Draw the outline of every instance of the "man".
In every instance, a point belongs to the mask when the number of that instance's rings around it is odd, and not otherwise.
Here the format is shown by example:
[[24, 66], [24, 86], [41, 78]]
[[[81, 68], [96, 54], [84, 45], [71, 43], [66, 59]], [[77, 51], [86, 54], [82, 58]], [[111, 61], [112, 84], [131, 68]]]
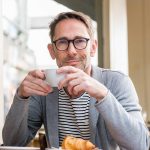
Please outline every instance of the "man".
[[57, 16], [50, 25], [50, 35], [52, 44], [48, 44], [48, 49], [52, 58], [56, 60], [58, 67], [57, 73], [64, 73], [66, 74], [65, 78], [59, 82], [58, 88], [53, 88], [44, 82], [45, 76], [43, 71], [38, 70], [30, 71], [20, 85], [14, 98], [14, 100], [10, 110], [6, 118], [6, 121], [3, 130], [3, 135], [4, 145], [18, 145], [20, 146], [28, 144], [34, 136], [43, 123], [44, 124], [48, 146], [59, 147], [64, 137], [69, 134], [89, 140], [94, 143], [98, 147], [107, 150], [127, 149], [128, 150], [147, 150], [149, 146], [149, 134], [141, 115], [141, 108], [138, 103], [138, 98], [134, 87], [129, 77], [117, 71], [108, 70], [92, 66], [90, 58], [94, 56], [97, 46], [97, 42], [94, 38], [91, 20], [88, 16], [78, 12], [65, 12], [67, 13], [62, 13]]

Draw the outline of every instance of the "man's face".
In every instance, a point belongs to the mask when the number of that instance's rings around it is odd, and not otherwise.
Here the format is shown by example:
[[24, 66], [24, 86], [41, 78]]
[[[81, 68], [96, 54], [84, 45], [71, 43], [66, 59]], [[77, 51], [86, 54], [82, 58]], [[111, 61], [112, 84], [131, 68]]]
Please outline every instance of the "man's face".
[[60, 39], [64, 39], [71, 40], [82, 37], [84, 38], [88, 38], [89, 40], [87, 43], [87, 47], [81, 50], [78, 50], [74, 47], [73, 43], [70, 43], [68, 49], [63, 51], [58, 50], [55, 46], [54, 44], [48, 47], [52, 58], [55, 59], [56, 57], [56, 60], [58, 67], [67, 66], [73, 66], [83, 70], [90, 66], [90, 57], [93, 56], [94, 56], [95, 52], [96, 46], [94, 45], [95, 43], [90, 37], [87, 30], [86, 26], [81, 22], [75, 19], [66, 19], [64, 20], [63, 20], [56, 25], [54, 39], [53, 37], [53, 41]]

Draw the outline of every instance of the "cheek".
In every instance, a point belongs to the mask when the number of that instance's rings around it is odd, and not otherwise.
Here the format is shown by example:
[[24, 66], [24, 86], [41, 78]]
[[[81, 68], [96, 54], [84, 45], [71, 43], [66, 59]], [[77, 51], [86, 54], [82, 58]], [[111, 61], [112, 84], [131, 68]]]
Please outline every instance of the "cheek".
[[58, 53], [54, 56], [56, 57], [56, 61], [58, 66], [61, 67], [63, 66], [63, 61], [65, 57], [65, 55], [63, 54], [58, 54]]
[[83, 55], [84, 58], [88, 59], [90, 56], [90, 50], [88, 48], [88, 51], [87, 49]]
[[87, 50], [85, 50], [83, 51], [79, 53], [78, 53], [80, 57], [80, 58], [84, 59], [85, 58], [89, 55]]

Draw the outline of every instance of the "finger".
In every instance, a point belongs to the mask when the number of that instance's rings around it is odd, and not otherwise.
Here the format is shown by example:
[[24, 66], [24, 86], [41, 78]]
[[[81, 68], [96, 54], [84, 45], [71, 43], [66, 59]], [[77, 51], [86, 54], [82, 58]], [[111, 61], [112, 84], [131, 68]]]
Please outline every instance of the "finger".
[[73, 87], [72, 92], [74, 95], [79, 95], [85, 92], [86, 92], [83, 87], [83, 86], [79, 84], [79, 85]]
[[31, 82], [28, 84], [32, 83], [36, 86], [38, 86], [42, 88], [46, 91], [48, 91], [52, 89], [44, 80], [37, 78], [36, 78], [32, 76], [28, 76], [27, 79], [28, 82]]
[[28, 73], [28, 75], [29, 75], [36, 78], [43, 79], [44, 80], [45, 79], [45, 75], [43, 71], [39, 70], [34, 70]]
[[44, 96], [48, 95], [49, 92], [45, 92], [33, 89], [32, 89], [29, 87], [25, 87], [24, 91], [25, 90], [26, 91], [26, 95], [25, 96], [38, 95]]
[[23, 83], [25, 87], [26, 87], [36, 90], [43, 92], [48, 92], [52, 91], [52, 88], [48, 85], [47, 84], [47, 88], [44, 88], [40, 86], [39, 85], [32, 82], [27, 81], [23, 81], [25, 82]]
[[64, 79], [61, 80], [58, 84], [58, 88], [60, 89], [64, 87], [68, 86], [68, 83], [73, 80], [77, 78], [78, 77], [77, 73], [73, 73], [69, 74], [66, 74]]
[[80, 69], [70, 66], [64, 66], [62, 67], [58, 69], [57, 68], [57, 73], [74, 73], [78, 71]]
[[74, 93], [73, 92], [74, 87], [80, 84], [81, 84], [82, 80], [81, 78], [76, 78], [78, 79], [71, 80], [68, 84], [68, 88], [67, 88], [70, 95]]

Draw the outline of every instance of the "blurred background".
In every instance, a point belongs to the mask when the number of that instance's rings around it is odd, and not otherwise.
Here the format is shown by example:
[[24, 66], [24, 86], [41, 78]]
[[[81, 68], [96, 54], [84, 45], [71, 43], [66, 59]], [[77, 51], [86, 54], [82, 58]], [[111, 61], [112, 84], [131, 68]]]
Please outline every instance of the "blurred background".
[[130, 76], [136, 88], [142, 108], [143, 108], [142, 112], [147, 126], [149, 126], [150, 118], [150, 66], [150, 14], [150, 0], [70, 0], [0, 0], [0, 121], [0, 143], [2, 143], [1, 133], [5, 118], [11, 105], [14, 94], [18, 85], [29, 71], [33, 69], [49, 67], [53, 68], [57, 67], [54, 61], [50, 57], [47, 48], [47, 44], [50, 42], [48, 26], [54, 16], [63, 11], [80, 11], [88, 15], [92, 18], [95, 29], [95, 36], [98, 40], [98, 49], [96, 55], [92, 60], [93, 65], [96, 65], [101, 67], [119, 70]]

